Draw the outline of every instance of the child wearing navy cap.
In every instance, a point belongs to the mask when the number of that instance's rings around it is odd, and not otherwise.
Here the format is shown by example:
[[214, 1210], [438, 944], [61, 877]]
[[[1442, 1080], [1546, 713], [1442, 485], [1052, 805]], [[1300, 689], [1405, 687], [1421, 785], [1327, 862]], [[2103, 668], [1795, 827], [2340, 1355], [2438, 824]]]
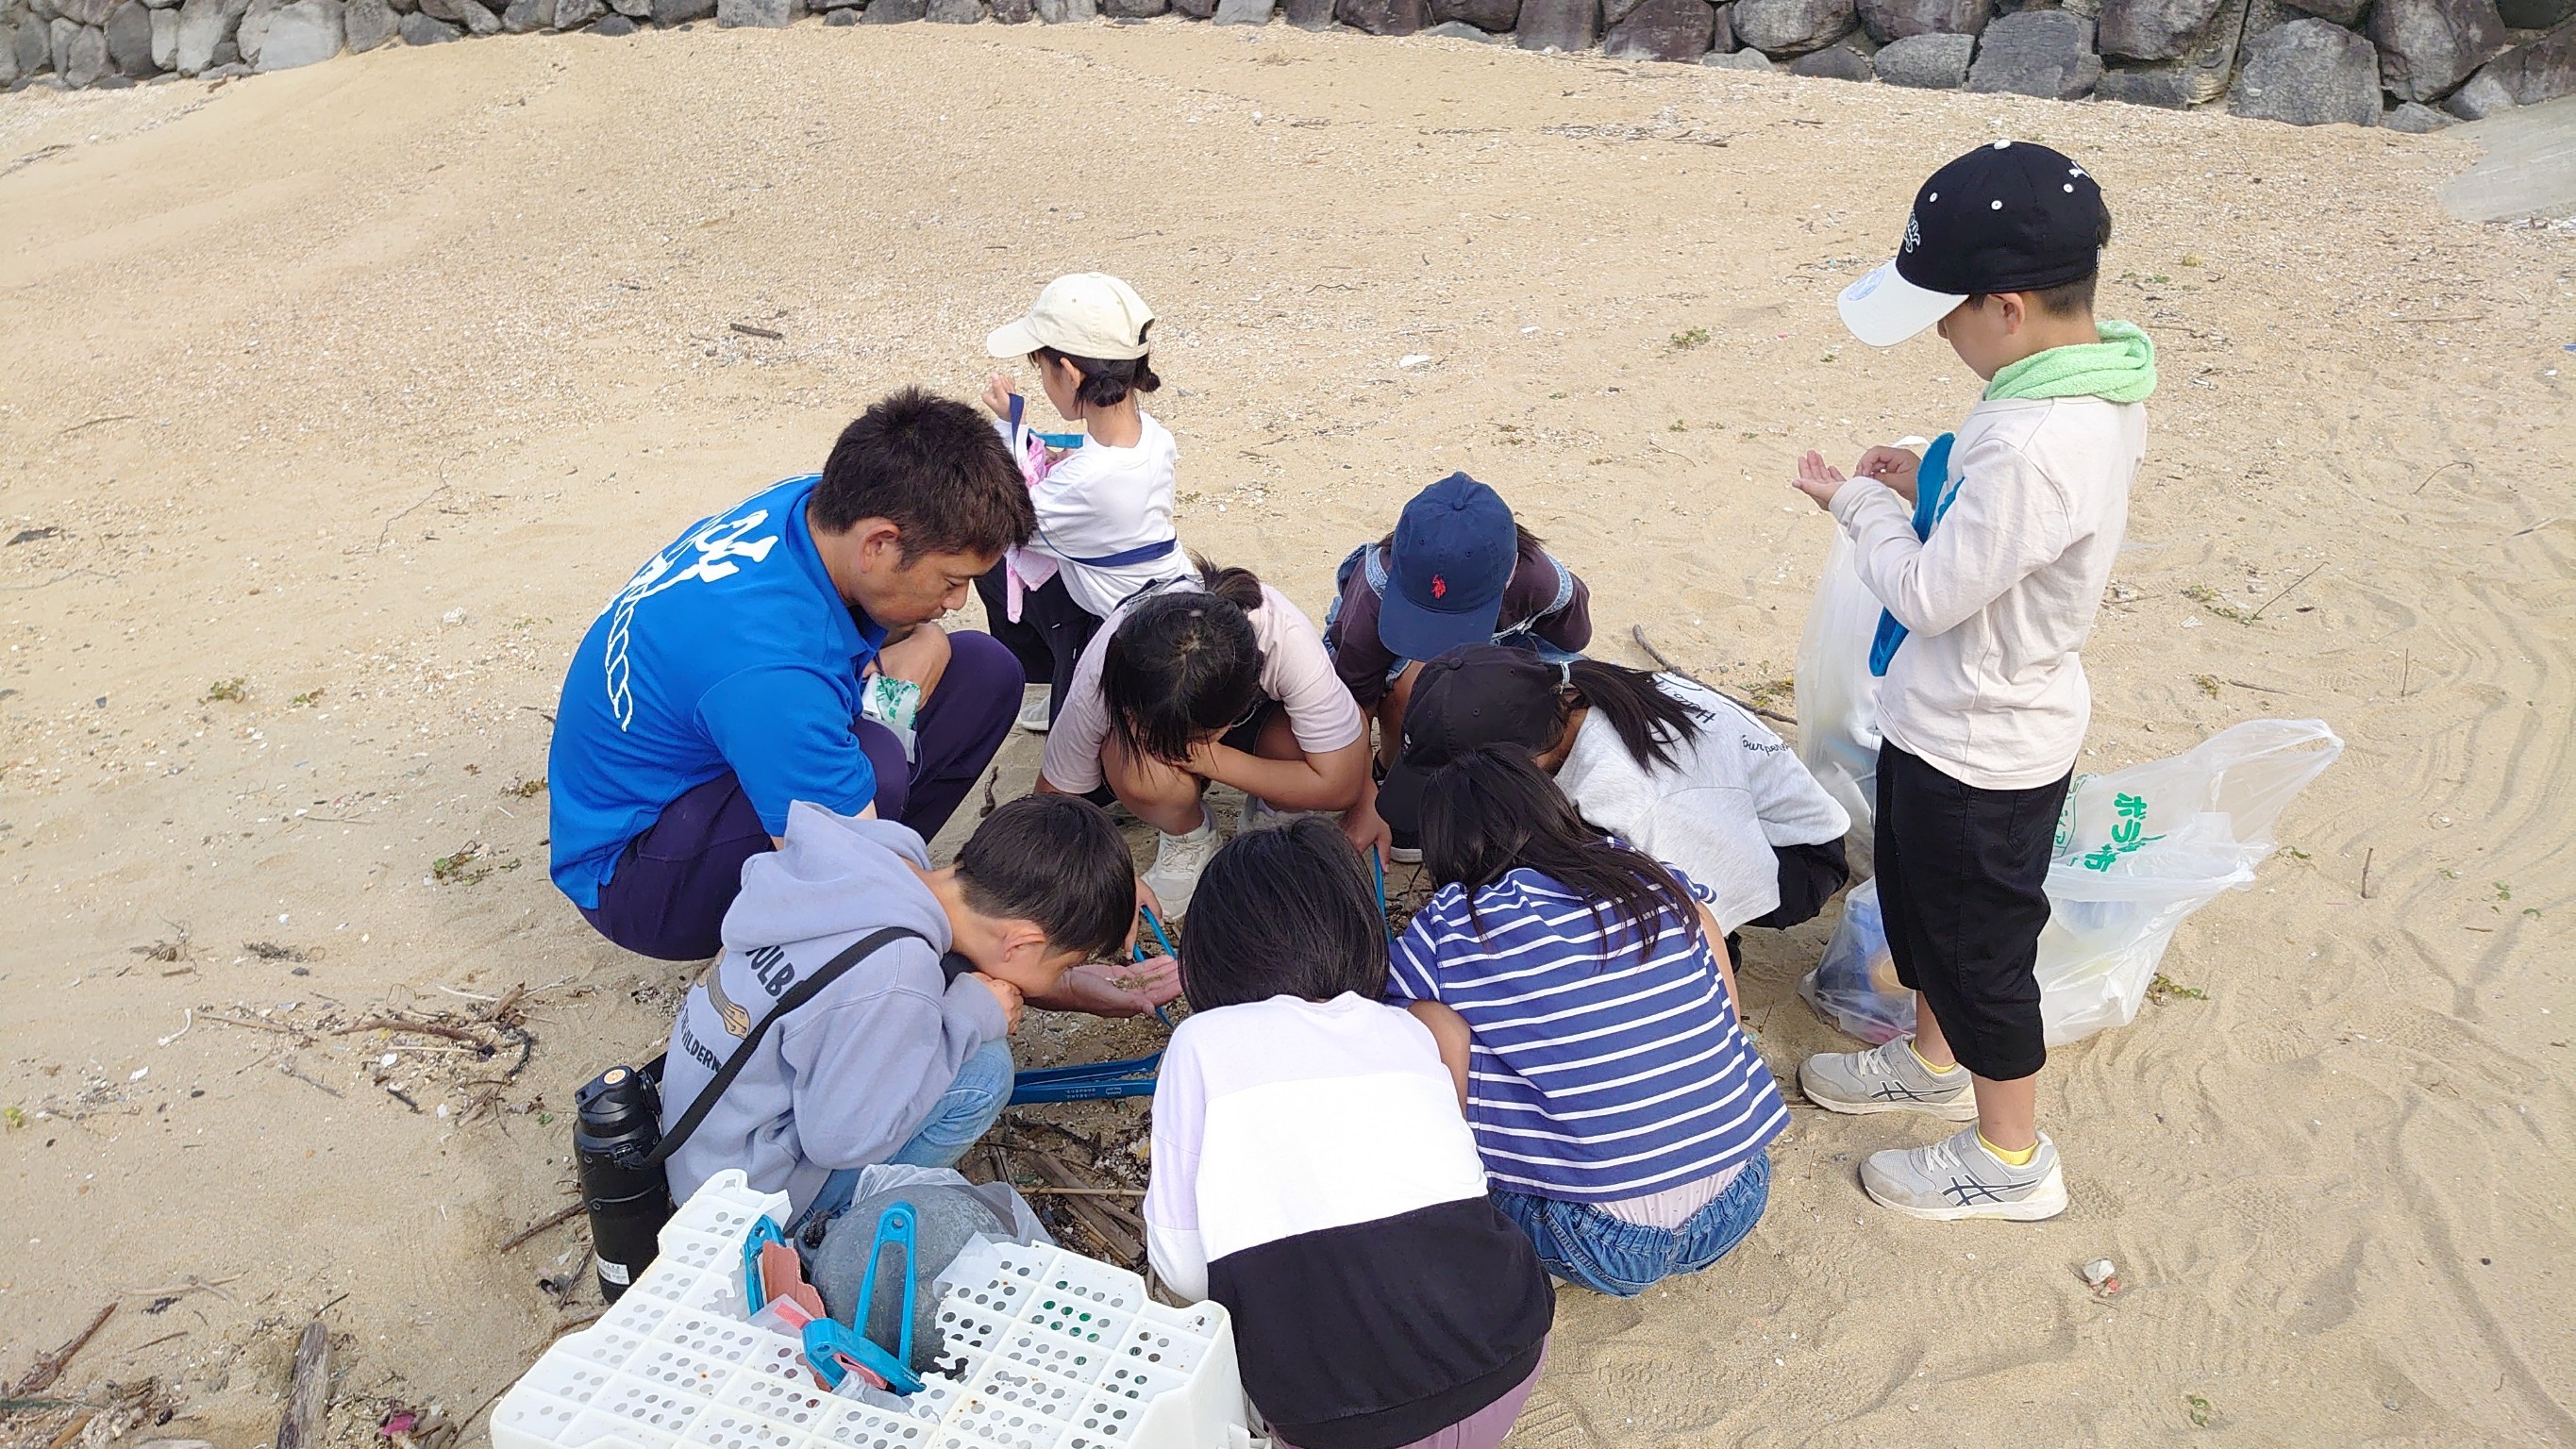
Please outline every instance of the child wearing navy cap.
[[1886, 609], [1873, 665], [1882, 671], [1874, 853], [1888, 940], [1900, 980], [1917, 993], [1917, 1033], [1870, 1051], [1814, 1055], [1799, 1075], [1810, 1100], [1838, 1112], [1918, 1111], [1974, 1125], [1933, 1146], [1873, 1153], [1860, 1176], [1877, 1202], [1914, 1218], [2041, 1220], [2063, 1212], [2068, 1198], [2054, 1143], [2036, 1129], [2035, 1079], [2046, 1058], [2035, 964], [2056, 825], [2089, 718], [2090, 694], [2080, 658], [2120, 545], [2155, 381], [2152, 344], [2133, 324], [2094, 320], [2095, 281], [2111, 222], [2096, 182], [2076, 162], [2044, 146], [2000, 140], [1945, 165], [1920, 188], [1897, 257], [1842, 293], [1841, 316], [1862, 341], [1886, 348], [1933, 327], [1988, 385], [1960, 428], [1924, 453], [1871, 447], [1848, 478], [1808, 452], [1793, 485], [1830, 512], [1856, 545], [1859, 574]]
[[[1324, 641], [1340, 678], [1379, 726], [1379, 771], [1394, 761], [1407, 701], [1424, 662], [1467, 644], [1499, 643], [1532, 649], [1548, 659], [1571, 660], [1591, 642], [1588, 587], [1545, 549], [1542, 540], [1517, 523], [1509, 507], [1492, 488], [1460, 472], [1425, 487], [1405, 507], [1394, 532], [1347, 555], [1335, 573], [1337, 595], [1326, 614]], [[1420, 859], [1410, 837], [1394, 842], [1369, 802], [1345, 818], [1355, 843], [1409, 861]]]

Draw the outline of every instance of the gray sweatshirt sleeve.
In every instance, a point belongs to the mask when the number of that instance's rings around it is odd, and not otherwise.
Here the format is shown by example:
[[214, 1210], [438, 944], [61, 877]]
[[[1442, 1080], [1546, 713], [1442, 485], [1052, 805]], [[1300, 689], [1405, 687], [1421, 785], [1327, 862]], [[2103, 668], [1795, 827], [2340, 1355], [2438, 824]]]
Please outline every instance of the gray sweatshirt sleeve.
[[831, 1169], [883, 1163], [919, 1130], [966, 1060], [986, 1043], [1006, 1037], [1006, 1018], [989, 988], [966, 974], [939, 990], [939, 964], [927, 947], [916, 943], [902, 946], [901, 985], [815, 1011], [798, 1013], [785, 1026], [780, 1050], [791, 1075], [796, 1133], [804, 1158]]

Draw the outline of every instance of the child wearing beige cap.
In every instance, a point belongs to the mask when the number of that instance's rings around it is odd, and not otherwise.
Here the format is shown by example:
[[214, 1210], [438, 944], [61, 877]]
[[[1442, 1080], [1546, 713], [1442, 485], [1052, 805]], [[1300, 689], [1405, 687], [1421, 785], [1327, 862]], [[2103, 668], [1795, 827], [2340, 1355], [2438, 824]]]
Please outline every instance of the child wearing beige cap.
[[989, 334], [988, 350], [994, 358], [1027, 358], [1056, 413], [1084, 430], [1078, 446], [1058, 451], [1031, 430], [1025, 403], [1002, 374], [991, 375], [982, 399], [1000, 421], [1029, 482], [1038, 525], [1029, 543], [1012, 551], [978, 584], [991, 631], [1017, 655], [1029, 680], [1042, 686], [1020, 711], [1021, 727], [1044, 732], [1067, 694], [1077, 662], [1104, 617], [1140, 590], [1191, 573], [1173, 523], [1177, 447], [1170, 433], [1139, 406], [1138, 395], [1159, 389], [1146, 342], [1155, 314], [1126, 282], [1103, 273], [1076, 273], [1049, 282], [1026, 314]]

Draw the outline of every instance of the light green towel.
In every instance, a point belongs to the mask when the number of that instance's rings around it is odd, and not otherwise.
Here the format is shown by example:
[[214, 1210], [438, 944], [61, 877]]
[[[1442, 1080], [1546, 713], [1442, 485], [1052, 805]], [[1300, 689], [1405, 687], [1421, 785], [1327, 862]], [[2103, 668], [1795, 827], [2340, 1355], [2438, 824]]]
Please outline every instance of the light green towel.
[[2157, 382], [2152, 341], [2133, 323], [2115, 320], [2098, 324], [2100, 343], [2063, 346], [2044, 351], [2000, 369], [1984, 392], [1986, 400], [2024, 400], [2095, 396], [2116, 403], [2142, 402], [2153, 392]]

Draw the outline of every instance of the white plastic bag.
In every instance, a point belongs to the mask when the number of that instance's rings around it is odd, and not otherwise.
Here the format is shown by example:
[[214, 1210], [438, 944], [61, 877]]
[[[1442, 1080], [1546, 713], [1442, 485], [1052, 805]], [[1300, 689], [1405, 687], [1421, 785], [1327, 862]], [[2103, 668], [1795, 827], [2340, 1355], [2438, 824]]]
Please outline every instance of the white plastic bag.
[[[2184, 754], [2099, 776], [2077, 776], [2060, 820], [2046, 887], [2053, 911], [2039, 941], [2037, 970], [2048, 1045], [2059, 1046], [2134, 1019], [2165, 948], [2180, 921], [2225, 890], [2250, 886], [2258, 864], [2274, 850], [2273, 827], [2290, 801], [2341, 754], [2342, 742], [2321, 720], [2256, 720], [2231, 727]], [[1853, 892], [1818, 968], [1801, 982], [1801, 995], [1845, 1030], [1875, 1044], [1913, 1030], [1913, 1000], [1895, 984], [1873, 881]]]
[[1854, 544], [1837, 527], [1807, 618], [1794, 670], [1799, 759], [1851, 817], [1854, 833], [1866, 843], [1873, 829], [1876, 761], [1881, 742], [1877, 711], [1878, 682], [1868, 665], [1882, 606], [1857, 574]]

